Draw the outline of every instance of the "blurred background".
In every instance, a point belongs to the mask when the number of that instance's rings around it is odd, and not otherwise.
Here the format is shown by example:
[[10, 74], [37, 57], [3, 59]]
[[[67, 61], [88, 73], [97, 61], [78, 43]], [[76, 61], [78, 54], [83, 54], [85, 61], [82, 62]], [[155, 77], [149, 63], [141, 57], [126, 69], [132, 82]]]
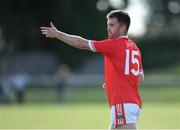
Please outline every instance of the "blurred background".
[[[76, 49], [66, 45], [60, 41], [53, 39], [47, 39], [41, 35], [40, 26], [48, 26], [51, 20], [57, 28], [67, 33], [79, 35], [85, 38], [90, 39], [102, 40], [107, 38], [106, 25], [106, 14], [114, 9], [120, 9], [125, 10], [130, 14], [131, 20], [131, 24], [129, 32], [129, 37], [133, 39], [141, 50], [145, 76], [145, 81], [140, 87], [140, 92], [144, 106], [141, 118], [139, 124], [139, 128], [180, 128], [180, 32], [180, 0], [174, 0], [87, 0], [37, 0], [1, 0], [0, 3], [0, 128], [96, 128], [108, 128], [109, 122], [109, 112], [104, 91], [101, 87], [104, 81], [103, 56], [95, 53]], [[77, 122], [71, 126], [67, 123], [69, 119], [59, 116], [54, 118], [51, 108], [55, 112], [60, 113], [66, 117], [79, 112], [74, 110], [79, 110], [84, 109], [80, 113], [85, 109], [90, 114], [80, 118], [76, 117], [80, 124]], [[47, 124], [41, 117], [42, 122], [37, 124], [37, 119], [39, 113], [43, 114]], [[104, 120], [97, 116], [96, 110], [104, 116]], [[92, 114], [96, 120], [89, 123]], [[51, 118], [46, 119], [48, 111]], [[44, 114], [40, 110], [47, 108]], [[27, 109], [34, 110], [33, 112], [26, 111]], [[31, 117], [32, 112], [37, 116]], [[83, 119], [86, 122], [81, 125]]]

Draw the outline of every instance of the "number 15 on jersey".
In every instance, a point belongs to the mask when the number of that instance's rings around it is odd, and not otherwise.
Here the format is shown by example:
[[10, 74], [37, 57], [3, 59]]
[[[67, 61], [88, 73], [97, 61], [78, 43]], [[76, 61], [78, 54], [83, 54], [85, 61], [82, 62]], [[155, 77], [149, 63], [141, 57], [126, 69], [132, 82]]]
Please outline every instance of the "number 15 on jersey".
[[[138, 76], [139, 74], [140, 65], [139, 62], [138, 58], [135, 56], [139, 56], [139, 52], [136, 50], [134, 50], [126, 49], [126, 53], [125, 66], [125, 75], [129, 75], [130, 71], [134, 76]], [[137, 65], [137, 69], [133, 68], [131, 70], [130, 66], [130, 63], [132, 63], [134, 68], [135, 63]]]

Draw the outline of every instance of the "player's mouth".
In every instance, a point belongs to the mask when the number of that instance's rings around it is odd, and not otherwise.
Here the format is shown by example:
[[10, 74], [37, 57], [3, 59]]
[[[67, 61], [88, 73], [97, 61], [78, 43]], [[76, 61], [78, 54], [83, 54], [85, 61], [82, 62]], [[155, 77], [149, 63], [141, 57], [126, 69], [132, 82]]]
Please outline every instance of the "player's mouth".
[[112, 32], [110, 31], [108, 31], [108, 35], [111, 36], [112, 34]]

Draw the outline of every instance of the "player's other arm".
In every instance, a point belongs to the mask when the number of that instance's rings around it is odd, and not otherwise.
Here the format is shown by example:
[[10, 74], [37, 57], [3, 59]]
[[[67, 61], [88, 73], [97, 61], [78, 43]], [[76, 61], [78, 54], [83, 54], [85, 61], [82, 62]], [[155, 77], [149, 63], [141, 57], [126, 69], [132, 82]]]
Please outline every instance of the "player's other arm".
[[106, 83], [104, 82], [102, 86], [102, 88], [106, 89]]
[[50, 23], [50, 27], [40, 27], [42, 34], [49, 38], [55, 38], [60, 40], [73, 47], [80, 49], [90, 50], [88, 43], [89, 40], [86, 39], [79, 36], [74, 35], [70, 35], [60, 31], [54, 26], [52, 22]]

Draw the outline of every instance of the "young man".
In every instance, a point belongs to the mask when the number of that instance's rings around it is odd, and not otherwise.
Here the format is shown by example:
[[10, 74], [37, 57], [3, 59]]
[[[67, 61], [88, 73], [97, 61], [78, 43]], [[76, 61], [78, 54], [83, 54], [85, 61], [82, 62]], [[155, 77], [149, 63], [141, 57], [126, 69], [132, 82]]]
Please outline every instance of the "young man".
[[109, 39], [98, 41], [88, 40], [83, 38], [79, 36], [67, 34], [56, 29], [56, 28], [51, 22], [49, 27], [41, 27], [42, 34], [50, 38], [56, 38], [64, 42], [69, 45], [79, 49], [83, 49], [101, 53], [104, 55], [105, 73], [105, 82], [103, 86], [105, 88], [111, 110], [110, 109], [111, 119], [111, 124], [110, 129], [136, 129], [136, 123], [138, 119], [140, 112], [142, 104], [141, 105], [141, 100], [138, 93], [138, 86], [144, 79], [142, 64], [141, 58], [141, 54], [134, 41], [130, 40], [127, 36], [128, 31], [130, 24], [130, 19], [129, 14], [125, 12], [120, 10], [115, 10], [107, 14], [107, 28]]

